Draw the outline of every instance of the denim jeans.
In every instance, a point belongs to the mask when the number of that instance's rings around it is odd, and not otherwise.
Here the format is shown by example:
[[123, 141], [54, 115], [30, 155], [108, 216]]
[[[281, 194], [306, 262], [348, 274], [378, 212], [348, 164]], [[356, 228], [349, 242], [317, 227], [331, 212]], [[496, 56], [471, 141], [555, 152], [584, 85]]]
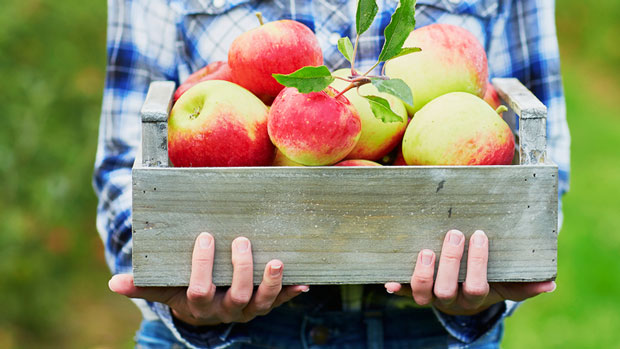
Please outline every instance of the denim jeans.
[[[246, 324], [235, 324], [226, 339], [235, 341], [229, 348], [316, 348], [329, 349], [368, 348], [485, 348], [498, 348], [503, 332], [503, 324], [501, 323], [477, 341], [468, 345], [459, 342], [449, 335], [437, 320], [430, 309], [414, 309], [392, 310], [388, 313], [376, 312], [336, 312], [332, 311], [316, 313], [301, 312], [282, 307], [273, 310], [270, 314], [257, 318]], [[184, 348], [161, 321], [144, 321], [136, 336], [137, 348]]]

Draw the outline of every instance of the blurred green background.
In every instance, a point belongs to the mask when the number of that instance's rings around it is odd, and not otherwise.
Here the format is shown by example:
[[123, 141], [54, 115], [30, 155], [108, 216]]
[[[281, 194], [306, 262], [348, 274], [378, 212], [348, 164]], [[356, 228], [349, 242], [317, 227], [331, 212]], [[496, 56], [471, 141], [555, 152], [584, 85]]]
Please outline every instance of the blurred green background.
[[[23, 0], [3, 3], [0, 20], [0, 178], [0, 348], [130, 348], [141, 316], [131, 302], [107, 290], [108, 271], [103, 260], [102, 246], [95, 228], [96, 201], [90, 182], [95, 152], [105, 63], [106, 6], [104, 2]], [[557, 292], [526, 302], [507, 323], [504, 348], [620, 348], [620, 233], [620, 187], [619, 183], [620, 114], [615, 103], [620, 95], [620, 25], [620, 0], [585, 1], [557, 0], [557, 14], [569, 124], [573, 138], [571, 189], [564, 201], [565, 223], [559, 239], [559, 270]]]

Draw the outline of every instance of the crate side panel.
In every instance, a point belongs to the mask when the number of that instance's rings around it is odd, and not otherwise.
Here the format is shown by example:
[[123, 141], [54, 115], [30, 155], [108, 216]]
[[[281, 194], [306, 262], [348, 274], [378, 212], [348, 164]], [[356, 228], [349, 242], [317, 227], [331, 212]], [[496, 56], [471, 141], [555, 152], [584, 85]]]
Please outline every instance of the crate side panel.
[[[381, 283], [386, 281], [409, 282], [417, 253], [425, 247], [440, 253], [442, 240], [449, 229], [458, 228], [468, 236], [478, 229], [484, 230], [490, 238], [489, 281], [528, 281], [553, 279], [556, 272], [557, 226], [557, 166], [498, 166], [492, 167], [413, 168], [378, 168], [160, 169], [134, 169], [133, 227], [134, 231], [134, 275], [137, 285], [187, 285], [191, 266], [191, 253], [195, 237], [204, 230], [216, 236], [215, 283], [224, 286], [231, 282], [230, 243], [236, 236], [246, 236], [251, 240], [254, 253], [255, 283], [260, 281], [265, 263], [274, 258], [282, 260], [285, 266], [284, 279], [285, 284], [332, 284]], [[465, 276], [465, 257], [460, 278]]]

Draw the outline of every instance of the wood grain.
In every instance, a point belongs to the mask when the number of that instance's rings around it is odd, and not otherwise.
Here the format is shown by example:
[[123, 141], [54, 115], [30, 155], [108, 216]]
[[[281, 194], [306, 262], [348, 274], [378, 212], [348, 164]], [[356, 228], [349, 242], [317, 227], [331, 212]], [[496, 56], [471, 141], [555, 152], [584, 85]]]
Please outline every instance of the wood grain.
[[[255, 282], [259, 282], [265, 263], [276, 257], [285, 264], [284, 284], [333, 284], [382, 283], [388, 281], [406, 282], [410, 278], [418, 251], [429, 247], [439, 253], [443, 237], [449, 229], [458, 228], [469, 236], [477, 229], [485, 231], [490, 238], [489, 281], [534, 281], [554, 279], [556, 272], [557, 221], [557, 167], [549, 165], [535, 166], [342, 168], [327, 167], [299, 168], [155, 168], [134, 170], [134, 277], [137, 285], [188, 285], [191, 253], [195, 237], [204, 230], [216, 236], [215, 283], [225, 286], [231, 282], [230, 243], [236, 236], [246, 236], [252, 241], [255, 266]], [[463, 262], [460, 279], [464, 278], [465, 266]]]

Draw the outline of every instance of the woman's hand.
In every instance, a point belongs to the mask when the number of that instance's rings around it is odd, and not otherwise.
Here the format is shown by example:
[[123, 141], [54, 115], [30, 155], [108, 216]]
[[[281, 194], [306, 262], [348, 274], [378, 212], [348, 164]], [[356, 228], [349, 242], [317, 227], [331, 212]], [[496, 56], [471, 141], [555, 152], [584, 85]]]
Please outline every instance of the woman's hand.
[[409, 287], [396, 283], [390, 282], [385, 284], [386, 291], [405, 296], [412, 296], [418, 305], [427, 305], [431, 304], [444, 313], [452, 315], [473, 315], [485, 310], [493, 304], [506, 300], [521, 301], [538, 295], [542, 293], [554, 291], [556, 286], [554, 281], [531, 283], [487, 283], [488, 239], [485, 233], [479, 230], [471, 236], [469, 244], [467, 266], [467, 272], [465, 282], [459, 285], [458, 279], [461, 260], [464, 252], [465, 236], [459, 230], [452, 230], [447, 233], [443, 244], [436, 279], [434, 277], [436, 257], [433, 251], [427, 249], [420, 251]]
[[236, 238], [232, 243], [233, 278], [231, 286], [217, 288], [212, 282], [212, 276], [214, 256], [214, 239], [209, 233], [202, 233], [198, 236], [193, 250], [191, 275], [188, 287], [135, 287], [132, 274], [115, 274], [109, 282], [109, 287], [112, 291], [131, 298], [140, 298], [155, 302], [167, 304], [176, 318], [186, 323], [197, 326], [236, 322], [246, 322], [260, 315], [265, 315], [272, 309], [308, 290], [309, 286], [292, 286], [282, 287], [282, 279], [283, 263], [278, 260], [272, 260], [266, 265], [262, 281], [254, 293], [253, 280], [253, 264], [250, 240], [244, 237]]

